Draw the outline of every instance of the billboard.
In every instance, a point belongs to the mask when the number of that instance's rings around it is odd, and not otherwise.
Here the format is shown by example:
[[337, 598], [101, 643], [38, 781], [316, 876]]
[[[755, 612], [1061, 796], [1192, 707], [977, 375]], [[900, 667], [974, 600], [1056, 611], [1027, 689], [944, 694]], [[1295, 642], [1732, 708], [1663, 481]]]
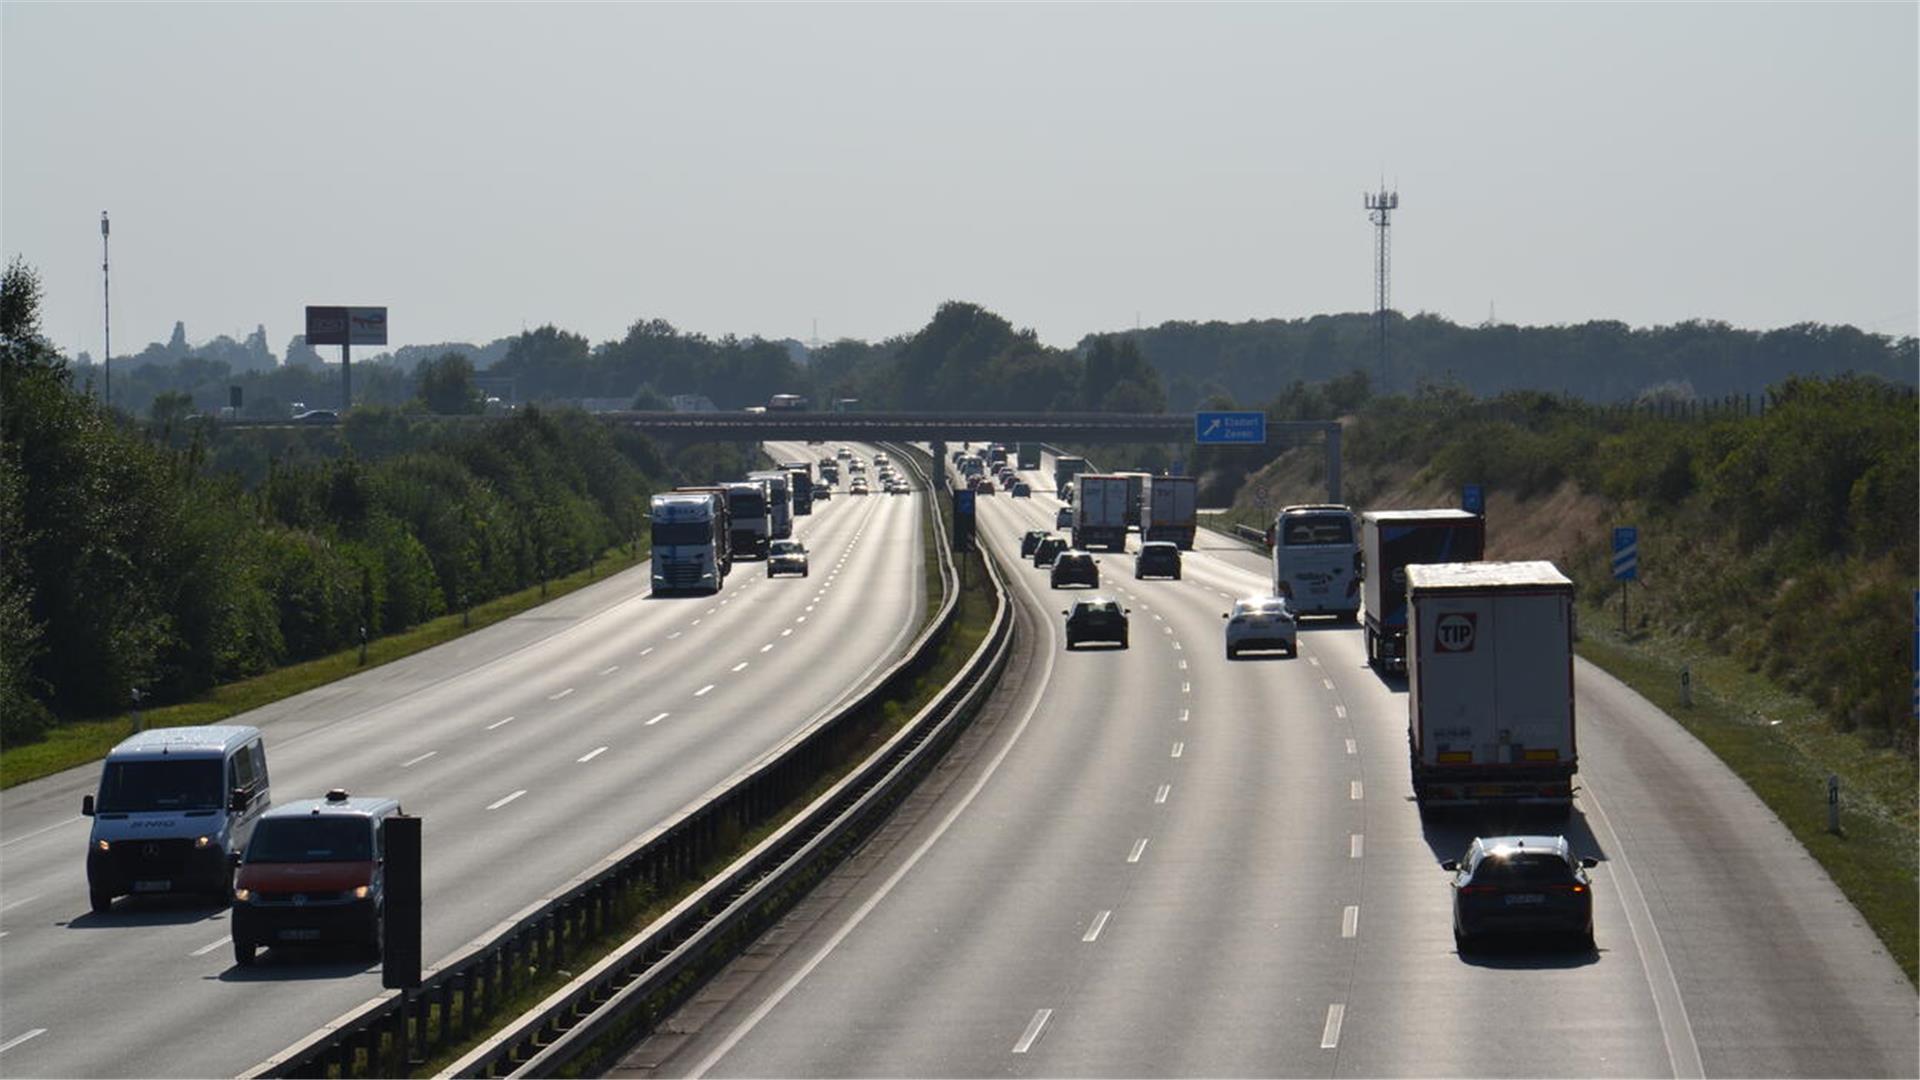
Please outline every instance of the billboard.
[[387, 345], [387, 307], [310, 306], [306, 307], [306, 342], [310, 345]]

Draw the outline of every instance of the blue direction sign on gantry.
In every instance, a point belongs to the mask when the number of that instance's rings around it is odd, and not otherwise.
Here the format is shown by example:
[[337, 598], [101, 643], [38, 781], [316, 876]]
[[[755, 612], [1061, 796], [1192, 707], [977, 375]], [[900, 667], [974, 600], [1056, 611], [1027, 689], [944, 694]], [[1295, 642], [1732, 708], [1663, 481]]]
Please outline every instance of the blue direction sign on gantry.
[[1232, 444], [1263, 445], [1266, 441], [1266, 414], [1258, 411], [1204, 411], [1195, 413], [1195, 442], [1199, 444]]
[[1613, 535], [1611, 564], [1613, 577], [1618, 580], [1628, 581], [1637, 579], [1638, 554], [1637, 549], [1637, 526], [1623, 526], [1614, 528]]

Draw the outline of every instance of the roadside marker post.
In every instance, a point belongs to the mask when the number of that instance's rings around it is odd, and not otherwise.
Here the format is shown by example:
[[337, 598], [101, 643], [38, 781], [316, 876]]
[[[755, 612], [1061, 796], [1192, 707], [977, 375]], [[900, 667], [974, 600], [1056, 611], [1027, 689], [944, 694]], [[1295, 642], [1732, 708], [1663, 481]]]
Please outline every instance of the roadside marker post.
[[1637, 549], [1637, 526], [1618, 526], [1613, 529], [1611, 562], [1613, 577], [1622, 582], [1621, 607], [1623, 637], [1628, 633], [1628, 598], [1627, 583], [1637, 579], [1638, 554]]

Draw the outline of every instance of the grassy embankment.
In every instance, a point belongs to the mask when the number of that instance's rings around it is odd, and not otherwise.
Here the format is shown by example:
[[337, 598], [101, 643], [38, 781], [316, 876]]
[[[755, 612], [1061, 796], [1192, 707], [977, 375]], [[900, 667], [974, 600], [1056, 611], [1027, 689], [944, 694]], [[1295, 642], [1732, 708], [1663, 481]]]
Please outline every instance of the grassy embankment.
[[[587, 569], [474, 606], [468, 614], [448, 614], [400, 633], [370, 640], [363, 665], [357, 647], [281, 668], [248, 679], [219, 686], [196, 700], [143, 711], [143, 726], [154, 728], [218, 723], [232, 717], [425, 650], [499, 622], [645, 561], [649, 544], [642, 537], [636, 555], [623, 547], [607, 550]], [[132, 713], [58, 726], [41, 741], [0, 753], [0, 790], [102, 758], [114, 745], [135, 731]]]

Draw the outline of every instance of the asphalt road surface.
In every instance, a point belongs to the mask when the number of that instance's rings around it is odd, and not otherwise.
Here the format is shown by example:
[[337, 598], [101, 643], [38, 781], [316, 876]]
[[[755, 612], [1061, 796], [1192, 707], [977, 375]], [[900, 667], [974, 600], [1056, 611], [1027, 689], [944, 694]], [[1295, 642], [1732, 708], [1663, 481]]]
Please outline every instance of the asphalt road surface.
[[[1131, 649], [1063, 650], [1060, 610], [1077, 590], [1050, 590], [1043, 572], [1013, 558], [1021, 530], [1052, 527], [1056, 501], [999, 496], [979, 501], [980, 535], [1014, 566], [1023, 654], [952, 760], [862, 852], [619, 1065], [617, 1076], [1912, 1076], [1920, 1072], [1915, 990], [1828, 878], [1748, 790], [1673, 721], [1585, 662], [1577, 667], [1582, 787], [1568, 822], [1421, 822], [1407, 776], [1405, 685], [1368, 669], [1358, 629], [1307, 622], [1298, 658], [1224, 659], [1221, 615], [1232, 597], [1269, 591], [1264, 557], [1206, 533], [1178, 581], [1134, 581], [1131, 555], [1101, 554], [1102, 587], [1132, 608]], [[1524, 830], [1565, 832], [1580, 853], [1596, 855], [1596, 949], [1519, 944], [1461, 956], [1452, 942], [1445, 859], [1460, 854], [1473, 834]]]
[[[458, 641], [235, 719], [264, 729], [277, 802], [315, 796], [334, 786], [395, 798], [425, 821], [425, 957], [430, 965], [541, 901], [601, 859], [735, 774], [861, 685], [911, 642], [926, 612], [921, 531], [925, 495], [848, 497], [844, 475], [837, 496], [797, 522], [796, 536], [811, 549], [811, 576], [768, 579], [759, 562], [739, 562], [718, 596], [653, 598], [647, 563]], [[93, 764], [0, 794], [0, 1076], [234, 1076], [381, 993], [377, 963], [269, 949], [252, 970], [234, 967], [226, 911], [195, 900], [122, 899], [109, 915], [90, 914], [83, 863], [89, 823], [76, 812], [99, 775]], [[823, 448], [772, 443], [778, 459], [819, 458]]]

